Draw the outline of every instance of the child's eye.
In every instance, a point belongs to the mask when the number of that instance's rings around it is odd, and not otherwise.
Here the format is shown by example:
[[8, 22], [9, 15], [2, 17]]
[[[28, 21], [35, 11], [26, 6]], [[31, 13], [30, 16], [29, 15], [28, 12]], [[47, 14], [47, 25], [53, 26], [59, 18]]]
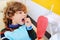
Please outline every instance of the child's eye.
[[23, 13], [18, 13], [21, 14]]
[[25, 12], [24, 14], [26, 14]]
[[22, 12], [18, 13], [21, 14], [22, 14]]

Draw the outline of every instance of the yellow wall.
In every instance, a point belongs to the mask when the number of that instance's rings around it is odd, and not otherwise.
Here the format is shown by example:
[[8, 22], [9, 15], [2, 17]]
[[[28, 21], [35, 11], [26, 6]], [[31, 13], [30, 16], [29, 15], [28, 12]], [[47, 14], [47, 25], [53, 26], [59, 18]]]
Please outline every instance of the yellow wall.
[[44, 6], [45, 8], [50, 9], [52, 4], [54, 4], [53, 12], [54, 12], [59, 15], [60, 15], [60, 0], [31, 0], [39, 4], [40, 5]]

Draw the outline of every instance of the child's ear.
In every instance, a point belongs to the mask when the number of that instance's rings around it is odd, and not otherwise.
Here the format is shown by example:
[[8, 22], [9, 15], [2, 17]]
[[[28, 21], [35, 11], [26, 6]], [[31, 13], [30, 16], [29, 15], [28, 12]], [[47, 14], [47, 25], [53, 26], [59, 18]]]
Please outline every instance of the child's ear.
[[14, 18], [9, 18], [12, 20]]
[[10, 17], [11, 20], [13, 20], [13, 17]]

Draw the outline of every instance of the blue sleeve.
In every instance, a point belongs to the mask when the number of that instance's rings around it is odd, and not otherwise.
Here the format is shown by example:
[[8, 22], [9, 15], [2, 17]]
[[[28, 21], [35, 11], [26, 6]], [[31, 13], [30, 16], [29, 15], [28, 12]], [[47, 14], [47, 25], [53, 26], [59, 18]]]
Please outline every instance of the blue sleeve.
[[4, 36], [10, 40], [13, 40], [11, 36], [11, 32], [9, 31], [7, 31], [4, 33], [6, 35]]
[[32, 30], [33, 29], [31, 25], [30, 27], [26, 27], [27, 30]]

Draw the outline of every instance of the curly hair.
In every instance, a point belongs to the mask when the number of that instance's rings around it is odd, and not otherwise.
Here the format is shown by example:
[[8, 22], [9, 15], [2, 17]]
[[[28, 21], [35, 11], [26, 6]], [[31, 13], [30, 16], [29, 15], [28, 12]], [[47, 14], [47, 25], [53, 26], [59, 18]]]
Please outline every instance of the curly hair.
[[4, 11], [4, 19], [3, 19], [6, 26], [7, 26], [12, 23], [12, 19], [11, 21], [10, 17], [14, 16], [15, 12], [18, 11], [23, 11], [25, 14], [27, 11], [27, 9], [25, 5], [19, 2], [10, 2], [6, 4], [8, 5], [7, 6]]

